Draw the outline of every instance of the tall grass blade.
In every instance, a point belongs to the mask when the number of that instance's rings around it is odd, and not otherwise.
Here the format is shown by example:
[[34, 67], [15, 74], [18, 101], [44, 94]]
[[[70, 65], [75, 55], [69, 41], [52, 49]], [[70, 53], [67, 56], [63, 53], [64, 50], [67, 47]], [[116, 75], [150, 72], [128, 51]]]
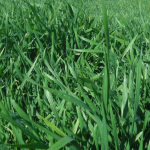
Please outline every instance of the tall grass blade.
[[141, 75], [142, 61], [142, 50], [140, 56], [137, 67], [137, 69], [136, 85], [135, 98], [134, 111], [134, 115], [132, 123], [132, 128], [131, 139], [133, 136], [133, 132], [135, 120], [136, 115], [138, 107], [139, 107], [140, 93], [140, 89], [141, 79]]
[[58, 142], [51, 146], [52, 147], [47, 150], [58, 150], [62, 148], [70, 142], [75, 140], [75, 139], [69, 136], [65, 137], [59, 140]]
[[4, 114], [0, 112], [0, 117], [4, 119], [5, 120], [6, 120], [11, 123], [15, 126], [17, 127], [29, 136], [36, 141], [39, 142], [39, 138], [38, 140], [37, 137], [34, 136], [31, 132], [20, 125], [8, 116], [7, 116]]

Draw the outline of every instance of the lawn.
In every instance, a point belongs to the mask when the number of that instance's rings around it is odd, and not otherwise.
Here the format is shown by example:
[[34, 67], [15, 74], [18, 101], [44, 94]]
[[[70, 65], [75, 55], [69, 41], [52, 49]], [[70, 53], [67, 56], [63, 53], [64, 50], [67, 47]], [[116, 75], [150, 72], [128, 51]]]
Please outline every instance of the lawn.
[[147, 0], [47, 0], [1, 0], [0, 5], [0, 106], [0, 149], [11, 150], [36, 150], [38, 149], [59, 150], [150, 150], [150, 77], [150, 19], [150, 2]]

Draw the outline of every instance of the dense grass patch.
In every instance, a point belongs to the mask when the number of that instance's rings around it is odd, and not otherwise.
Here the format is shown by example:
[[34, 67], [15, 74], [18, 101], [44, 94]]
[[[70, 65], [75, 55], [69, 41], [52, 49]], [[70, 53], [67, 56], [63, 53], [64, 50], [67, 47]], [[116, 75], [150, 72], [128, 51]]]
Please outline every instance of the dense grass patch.
[[17, 0], [0, 1], [0, 98], [0, 149], [43, 149], [56, 150], [60, 149], [69, 150], [106, 150], [110, 149], [114, 150], [131, 149], [137, 150], [150, 149], [149, 139], [150, 115], [149, 111], [150, 107], [150, 86], [149, 82], [150, 70], [149, 66], [150, 60], [150, 37], [149, 39], [150, 27], [149, 21], [150, 13], [150, 2], [146, 0], [136, 1], [138, 0], [111, 0], [105, 1], [91, 0], [79, 0], [69, 1], [60, 0], [44, 1], [25, 0], [21, 1]]

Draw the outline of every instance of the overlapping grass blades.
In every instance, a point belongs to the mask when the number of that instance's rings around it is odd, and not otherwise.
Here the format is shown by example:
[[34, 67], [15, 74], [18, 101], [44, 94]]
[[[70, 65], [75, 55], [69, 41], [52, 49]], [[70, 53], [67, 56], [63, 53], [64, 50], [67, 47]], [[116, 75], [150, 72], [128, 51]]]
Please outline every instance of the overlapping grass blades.
[[150, 87], [149, 82], [149, 64], [150, 60], [149, 24], [148, 20], [149, 16], [148, 2], [144, 0], [140, 3], [134, 0], [104, 1], [99, 1], [95, 0], [91, 1], [75, 0], [60, 1], [56, 0], [51, 2], [34, 0], [17, 1], [6, 1], [2, 0], [0, 7], [0, 41], [0, 103], [0, 148], [13, 149], [62, 149], [66, 150], [91, 149], [95, 150], [106, 149], [118, 150], [125, 149], [150, 149], [149, 138], [149, 99], [150, 96], [149, 91]]

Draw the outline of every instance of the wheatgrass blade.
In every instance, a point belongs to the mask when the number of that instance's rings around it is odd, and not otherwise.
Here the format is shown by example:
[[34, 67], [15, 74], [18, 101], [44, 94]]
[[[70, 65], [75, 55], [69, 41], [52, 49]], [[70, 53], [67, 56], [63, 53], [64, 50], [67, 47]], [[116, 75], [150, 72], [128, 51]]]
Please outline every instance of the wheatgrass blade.
[[77, 29], [75, 28], [73, 28], [75, 34], [75, 38], [77, 43], [78, 48], [80, 48], [79, 37], [78, 39]]
[[[44, 132], [50, 135], [55, 139], [58, 140], [59, 138], [60, 137], [56, 135], [50, 131], [40, 125], [37, 124], [31, 120], [29, 118], [27, 114], [13, 101], [13, 106], [14, 106], [16, 110], [18, 110], [19, 115], [24, 119], [27, 121], [28, 121], [28, 124], [30, 122], [31, 123], [38, 127], [40, 129], [44, 131], [46, 131]], [[33, 128], [31, 126], [28, 127]], [[37, 137], [36, 133], [35, 134]]]
[[142, 50], [140, 56], [137, 66], [137, 71], [136, 84], [135, 97], [134, 112], [134, 116], [132, 121], [132, 125], [131, 138], [133, 137], [133, 133], [135, 120], [136, 115], [138, 107], [139, 107], [140, 94], [140, 90], [141, 78], [141, 74], [142, 60]]
[[70, 142], [75, 140], [75, 139], [69, 136], [65, 137], [61, 139], [53, 145], [52, 144], [51, 148], [47, 149], [50, 150], [58, 150], [62, 148]]
[[81, 36], [79, 36], [81, 39], [87, 42], [92, 44], [92, 46], [96, 45], [102, 47], [102, 45], [103, 41], [102, 41], [99, 43], [95, 41], [91, 40]]
[[87, 105], [80, 100], [72, 96], [65, 93], [61, 92], [57, 90], [51, 89], [53, 88], [44, 87], [40, 85], [26, 75], [24, 75], [25, 78], [33, 84], [38, 85], [38, 86], [43, 88], [44, 89], [49, 91], [53, 94], [61, 98], [62, 98], [67, 101], [71, 102], [84, 108], [92, 112], [93, 112]]
[[26, 123], [30, 130], [31, 132], [32, 130], [32, 132], [37, 138], [38, 139], [40, 140], [36, 132], [35, 131], [35, 130], [30, 120], [28, 115], [21, 109], [15, 101], [16, 100], [12, 100], [12, 104], [16, 111], [18, 112], [19, 116], [23, 118], [24, 120], [25, 118]]
[[[16, 136], [16, 138], [19, 144], [24, 144], [24, 142], [21, 136], [19, 129], [16, 129], [15, 126], [11, 125], [13, 131], [15, 136]], [[1, 102], [0, 103], [0, 107], [2, 110], [2, 114], [3, 112], [5, 116], [6, 115], [8, 118], [12, 116], [8, 113], [8, 111], [7, 110]]]
[[[56, 109], [56, 106], [54, 102], [52, 94], [47, 90], [45, 90], [45, 93], [48, 101], [51, 107], [52, 111], [53, 111], [56, 118], [59, 124], [61, 124], [60, 119], [58, 115], [58, 113]], [[44, 84], [44, 86], [45, 86], [45, 85]]]
[[98, 113], [99, 113], [98, 109], [97, 108], [94, 104], [94, 102], [93, 104], [91, 99], [90, 101], [90, 98], [85, 94], [84, 89], [80, 86], [78, 86], [79, 89], [82, 95], [82, 96], [87, 104], [88, 104], [92, 111], [93, 109], [93, 112]]
[[45, 64], [49, 70], [56, 78], [58, 80], [61, 82], [61, 79], [60, 79], [58, 74], [53, 70], [51, 66], [48, 62], [48, 60], [44, 59]]
[[29, 136], [36, 141], [39, 142], [39, 138], [38, 140], [37, 137], [32, 134], [31, 132], [20, 125], [8, 116], [0, 112], [0, 116], [5, 120], [6, 120], [11, 123], [15, 126], [17, 127]]
[[45, 123], [57, 133], [61, 136], [66, 137], [67, 135], [57, 127], [46, 119], [39, 115], [38, 115]]
[[[39, 67], [36, 65], [35, 64], [34, 69], [38, 75], [39, 76], [43, 79], [43, 76], [41, 72]], [[26, 61], [31, 65], [29, 66], [33, 66], [33, 62], [26, 56], [25, 57]], [[40, 57], [39, 55], [35, 58]]]
[[130, 107], [134, 107], [134, 102], [133, 104], [134, 98], [134, 82], [133, 82], [135, 71], [135, 67], [137, 66], [135, 66], [137, 62], [137, 56], [132, 63], [131, 70], [130, 68], [129, 82], [129, 102], [130, 106], [129, 104]]
[[[35, 60], [27, 74], [29, 77], [31, 74], [31, 73], [35, 66], [37, 62], [39, 56], [37, 56], [36, 60]], [[21, 85], [20, 88], [22, 89], [24, 86], [26, 81], [25, 77], [24, 80], [23, 80]]]
[[[54, 76], [51, 76], [45, 72], [43, 72], [43, 76], [49, 81], [51, 80], [55, 82], [58, 86], [62, 88], [62, 90], [66, 89], [67, 91], [67, 87], [63, 84], [61, 83], [63, 82], [61, 82], [53, 77]], [[68, 88], [68, 90], [69, 90], [69, 89]]]
[[61, 137], [57, 134], [56, 134], [49, 130], [45, 127], [43, 127], [43, 126], [36, 123], [32, 121], [32, 123], [36, 126], [41, 130], [43, 131], [52, 138], [56, 140], [59, 140]]
[[78, 107], [76, 107], [77, 112], [79, 120], [80, 128], [82, 134], [83, 134], [84, 124], [83, 118], [81, 114], [80, 108]]
[[132, 40], [128, 46], [125, 50], [123, 54], [122, 59], [123, 59], [127, 52], [130, 50], [131, 60], [132, 62], [134, 58], [133, 54], [132, 50], [133, 52], [132, 46], [134, 43], [138, 35], [136, 35]]
[[72, 131], [75, 135], [79, 126], [79, 118], [78, 118], [72, 130]]
[[77, 98], [77, 96], [72, 92], [71, 92], [69, 88], [65, 86], [62, 82], [49, 75], [45, 72], [43, 72], [43, 75], [45, 78], [46, 79], [50, 82], [50, 81], [54, 81], [56, 85], [57, 84], [60, 88], [61, 86], [62, 91], [65, 92], [66, 91], [71, 95]]
[[[105, 110], [106, 108], [105, 112], [106, 110], [107, 112], [107, 106], [109, 102], [110, 86], [110, 75], [109, 60], [109, 35], [108, 22], [108, 18], [107, 14], [106, 7], [104, 0], [102, 0], [102, 7], [103, 15], [103, 19], [105, 34], [106, 43], [105, 56], [105, 62], [106, 72], [105, 70], [104, 75], [105, 77], [106, 75], [106, 79], [104, 76], [104, 81], [105, 80], [103, 84], [104, 87], [105, 85], [104, 89], [105, 89], [107, 93], [104, 94], [106, 94], [105, 97], [106, 99], [103, 99], [103, 101], [105, 105]], [[102, 97], [104, 98], [104, 96]]]
[[128, 112], [128, 98], [127, 85], [126, 71], [126, 67], [124, 70], [124, 79], [123, 92], [123, 97], [121, 109], [121, 117], [124, 118], [125, 118]]

